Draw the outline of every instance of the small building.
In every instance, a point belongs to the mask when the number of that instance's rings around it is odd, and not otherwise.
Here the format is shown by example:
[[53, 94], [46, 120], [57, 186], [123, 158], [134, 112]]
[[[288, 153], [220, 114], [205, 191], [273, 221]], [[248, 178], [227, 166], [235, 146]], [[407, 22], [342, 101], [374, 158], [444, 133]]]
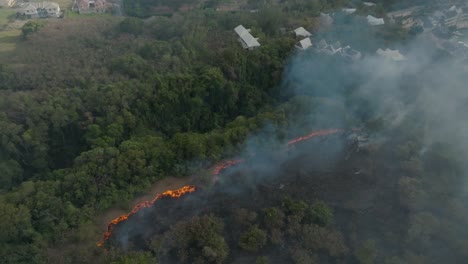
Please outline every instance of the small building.
[[396, 19], [408, 17], [412, 15], [416, 12], [421, 10], [423, 8], [419, 6], [415, 6], [413, 7], [412, 7], [404, 9], [391, 12], [387, 13], [387, 16], [391, 19]]
[[347, 14], [352, 14], [356, 12], [358, 10], [355, 8], [343, 8], [342, 11]]
[[334, 20], [330, 14], [322, 13], [320, 13], [319, 19], [321, 27], [329, 27], [333, 25], [334, 21]]
[[347, 46], [341, 49], [341, 55], [346, 58], [350, 60], [355, 61], [360, 59], [362, 55], [361, 56], [361, 52], [357, 51], [358, 50], [353, 49], [349, 46]]
[[108, 1], [104, 0], [75, 0], [73, 6], [72, 5], [72, 10], [81, 14], [98, 13], [103, 13], [107, 11], [110, 7], [111, 5], [106, 2]]
[[340, 41], [336, 41], [336, 42], [330, 45], [329, 46], [330, 50], [334, 53], [340, 52], [342, 48], [341, 42]]
[[53, 2], [30, 2], [25, 5], [24, 5], [19, 9], [18, 13], [25, 16], [29, 18], [39, 18], [60, 17], [61, 13], [60, 7], [57, 3]]
[[316, 48], [319, 49], [319, 50], [328, 48], [328, 44], [326, 40], [325, 39], [321, 39], [316, 45]]
[[375, 53], [387, 59], [389, 59], [395, 61], [402, 61], [406, 60], [406, 57], [399, 52], [398, 50], [394, 50], [388, 49], [388, 48], [384, 50], [379, 48]]
[[16, 0], [0, 0], [0, 7], [11, 7], [15, 5], [16, 4]]
[[311, 47], [312, 46], [312, 42], [311, 42], [310, 38], [306, 38], [298, 42], [295, 46], [297, 49], [301, 50], [305, 50]]
[[373, 26], [377, 26], [384, 25], [385, 23], [383, 18], [377, 18], [373, 16], [369, 15], [366, 18], [369, 25]]
[[372, 7], [376, 6], [376, 4], [372, 2], [363, 2], [363, 5], [368, 7]]
[[458, 28], [456, 29], [464, 29], [468, 28], [468, 7], [465, 7], [461, 9], [462, 11], [459, 16], [456, 27]]
[[257, 39], [252, 36], [250, 32], [250, 29], [246, 29], [243, 25], [238, 25], [234, 30], [238, 36], [238, 39], [244, 49], [246, 49], [251, 50], [261, 46]]
[[296, 29], [295, 28], [294, 32], [297, 38], [298, 37], [310, 37], [312, 34], [302, 27], [300, 27]]

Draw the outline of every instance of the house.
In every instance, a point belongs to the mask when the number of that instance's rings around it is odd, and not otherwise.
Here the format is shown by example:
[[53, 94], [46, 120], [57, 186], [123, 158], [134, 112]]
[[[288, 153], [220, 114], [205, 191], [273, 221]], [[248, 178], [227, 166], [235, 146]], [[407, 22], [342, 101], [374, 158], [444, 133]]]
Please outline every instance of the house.
[[387, 59], [389, 59], [395, 61], [402, 61], [406, 60], [406, 57], [399, 52], [398, 50], [394, 50], [388, 49], [388, 48], [384, 50], [379, 48], [376, 52], [379, 55]]
[[341, 55], [346, 58], [353, 61], [358, 60], [361, 58], [361, 52], [358, 51], [353, 49], [349, 46], [347, 46], [341, 49]]
[[103, 13], [107, 11], [110, 7], [111, 5], [105, 0], [74, 0], [73, 7], [72, 5], [72, 10], [82, 14], [97, 13]]
[[342, 45], [338, 42], [333, 43], [335, 44], [329, 45], [326, 40], [322, 39], [315, 45], [316, 49], [319, 53], [321, 53], [329, 55], [333, 55], [340, 51], [341, 46]]
[[376, 4], [371, 2], [363, 2], [363, 5], [368, 7], [372, 7], [376, 6]]
[[22, 15], [29, 17], [35, 18], [38, 17], [38, 13], [37, 9], [33, 4], [29, 3], [28, 3], [22, 7], [18, 12]]
[[310, 37], [312, 34], [306, 30], [302, 27], [300, 27], [296, 29], [295, 28], [294, 32], [297, 38], [298, 37]]
[[445, 26], [450, 27], [456, 27], [459, 16], [459, 14], [458, 10], [449, 10], [443, 15], [445, 15], [445, 19], [444, 22]]
[[41, 18], [56, 17], [60, 17], [61, 13], [60, 7], [57, 3], [53, 2], [29, 2], [22, 6], [18, 12], [20, 14], [25, 16], [29, 18]]
[[351, 14], [355, 13], [357, 10], [356, 8], [343, 8], [342, 10], [344, 13]]
[[342, 48], [341, 42], [337, 41], [336, 42], [330, 45], [329, 46], [330, 50], [334, 53], [340, 52]]
[[461, 9], [463, 10], [459, 16], [456, 27], [458, 28], [456, 29], [464, 29], [468, 28], [468, 7], [465, 7]]
[[374, 26], [384, 25], [385, 23], [383, 18], [377, 18], [370, 15], [369, 14], [366, 18], [369, 25]]
[[306, 38], [298, 42], [295, 46], [297, 49], [301, 50], [305, 50], [311, 47], [312, 46], [312, 42], [311, 42], [310, 38]]
[[326, 40], [323, 39], [321, 40], [316, 44], [316, 48], [320, 50], [326, 49], [328, 46], [328, 44]]
[[415, 6], [413, 7], [412, 7], [404, 9], [391, 12], [387, 13], [387, 17], [391, 18], [389, 19], [394, 19], [394, 20], [403, 18], [411, 16], [414, 13], [421, 10], [423, 8], [419, 6]]
[[11, 7], [15, 5], [16, 4], [16, 0], [0, 0], [0, 7]]
[[238, 25], [234, 30], [238, 36], [238, 40], [239, 40], [243, 48], [251, 50], [261, 46], [257, 39], [252, 36], [250, 32], [250, 29], [246, 29], [243, 25]]
[[320, 25], [323, 27], [328, 27], [332, 25], [333, 25], [334, 21], [330, 14], [322, 13], [320, 13], [319, 22], [320, 20]]

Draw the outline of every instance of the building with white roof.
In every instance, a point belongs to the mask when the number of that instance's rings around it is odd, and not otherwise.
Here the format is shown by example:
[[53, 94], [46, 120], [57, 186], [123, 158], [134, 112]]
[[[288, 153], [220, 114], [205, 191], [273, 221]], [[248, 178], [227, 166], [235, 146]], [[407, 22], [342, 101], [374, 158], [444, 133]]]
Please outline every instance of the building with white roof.
[[298, 42], [295, 46], [297, 49], [301, 50], [305, 50], [311, 47], [312, 46], [312, 42], [311, 42], [310, 38], [306, 38]]
[[240, 25], [234, 29], [234, 30], [238, 36], [243, 48], [246, 49], [252, 50], [253, 49], [261, 46], [257, 39], [252, 36], [250, 32], [250, 29], [246, 29], [244, 26]]
[[294, 32], [297, 38], [298, 37], [310, 37], [312, 34], [302, 27], [300, 27], [296, 29], [295, 28]]
[[351, 14], [355, 13], [357, 10], [356, 8], [343, 8], [342, 10], [344, 13]]
[[388, 49], [388, 48], [384, 50], [379, 48], [376, 52], [379, 55], [387, 59], [390, 59], [394, 61], [402, 61], [406, 60], [406, 57], [399, 52], [398, 50], [394, 50]]
[[60, 17], [61, 13], [60, 7], [58, 3], [45, 1], [43, 2], [30, 2], [23, 6], [21, 8], [18, 12], [22, 15], [32, 18], [39, 18], [56, 17]]
[[376, 4], [371, 2], [363, 2], [364, 5], [368, 7], [372, 7], [377, 5]]
[[369, 15], [366, 18], [369, 25], [374, 26], [384, 25], [385, 23], [383, 18], [377, 18], [373, 16]]

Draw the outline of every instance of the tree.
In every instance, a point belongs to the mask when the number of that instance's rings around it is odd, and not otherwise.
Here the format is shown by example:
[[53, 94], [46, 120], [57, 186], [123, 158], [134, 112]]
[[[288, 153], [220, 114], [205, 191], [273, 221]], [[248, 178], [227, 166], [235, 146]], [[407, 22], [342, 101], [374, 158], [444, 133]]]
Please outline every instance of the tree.
[[229, 251], [228, 245], [227, 244], [222, 236], [223, 228], [222, 220], [213, 216], [206, 215], [199, 217], [193, 217], [191, 220], [178, 222], [173, 226], [169, 232], [165, 234], [165, 238], [168, 243], [166, 251], [175, 255], [179, 263], [196, 263], [200, 264], [205, 263], [222, 263], [227, 258]]
[[309, 211], [309, 218], [310, 216], [312, 222], [318, 225], [322, 226], [326, 226], [330, 224], [333, 219], [333, 212], [331, 208], [327, 206], [324, 202], [318, 201], [313, 203]]
[[354, 252], [355, 256], [359, 262], [361, 264], [370, 264], [375, 263], [376, 258], [377, 256], [377, 252], [376, 248], [375, 241], [371, 240], [367, 240]]
[[316, 261], [314, 257], [308, 252], [310, 251], [301, 248], [299, 249], [295, 249], [291, 250], [291, 257], [294, 263], [297, 264], [312, 264], [316, 263]]
[[45, 26], [45, 23], [44, 23], [40, 21], [30, 20], [23, 25], [21, 29], [23, 38], [25, 39], [31, 34], [38, 31], [40, 29]]
[[274, 228], [282, 228], [284, 225], [284, 220], [285, 216], [284, 214], [279, 208], [275, 207], [271, 207], [263, 210], [264, 216], [264, 222], [265, 226], [271, 229]]
[[246, 231], [241, 234], [239, 241], [239, 246], [243, 249], [252, 252], [256, 252], [265, 246], [267, 241], [267, 235], [265, 231], [261, 229], [257, 226], [252, 226]]

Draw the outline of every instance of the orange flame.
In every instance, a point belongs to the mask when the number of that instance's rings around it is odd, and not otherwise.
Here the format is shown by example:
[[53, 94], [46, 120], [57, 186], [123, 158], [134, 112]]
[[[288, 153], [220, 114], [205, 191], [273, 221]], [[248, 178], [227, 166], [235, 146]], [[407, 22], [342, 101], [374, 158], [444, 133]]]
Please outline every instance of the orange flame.
[[292, 140], [287, 143], [287, 146], [290, 146], [305, 140], [307, 140], [311, 138], [319, 136], [323, 136], [333, 134], [344, 131], [340, 129], [329, 129], [327, 130], [321, 130], [313, 132], [305, 136], [303, 136], [296, 138]]
[[236, 160], [226, 160], [221, 162], [220, 164], [216, 165], [213, 171], [213, 177], [214, 175], [213, 181], [214, 183], [217, 182], [218, 176], [220, 173], [222, 171], [230, 167], [244, 162], [244, 160], [243, 159], [240, 159]]
[[[115, 226], [121, 222], [125, 221], [131, 216], [135, 214], [143, 208], [147, 208], [152, 206], [156, 201], [162, 198], [168, 197], [173, 198], [178, 198], [188, 193], [195, 192], [197, 187], [193, 185], [189, 185], [177, 190], [168, 190], [162, 193], [157, 195], [153, 200], [143, 202], [135, 206], [132, 211], [124, 215], [118, 217], [111, 221], [107, 226], [107, 230], [104, 234], [103, 239], [96, 245], [99, 247], [103, 246], [103, 245], [110, 237]], [[324, 136], [341, 132], [343, 132], [343, 129], [330, 129], [326, 130], [322, 130], [313, 132], [307, 135], [296, 138], [288, 142], [286, 146], [290, 146], [308, 139], [319, 136]], [[241, 159], [235, 160], [227, 160], [223, 161], [214, 167], [213, 172], [213, 182], [216, 182], [219, 174], [224, 170], [232, 166], [245, 162], [245, 160]], [[355, 131], [360, 129], [351, 129]]]
[[120, 216], [111, 221], [107, 226], [107, 230], [104, 234], [103, 239], [99, 242], [98, 242], [97, 246], [100, 247], [109, 239], [115, 226], [121, 222], [125, 221], [131, 216], [135, 214], [141, 210], [141, 209], [150, 207], [158, 200], [165, 197], [174, 198], [179, 198], [186, 194], [191, 193], [196, 191], [196, 186], [190, 185], [176, 190], [168, 190], [155, 196], [152, 201], [145, 201], [141, 203], [136, 205], [129, 213]]

